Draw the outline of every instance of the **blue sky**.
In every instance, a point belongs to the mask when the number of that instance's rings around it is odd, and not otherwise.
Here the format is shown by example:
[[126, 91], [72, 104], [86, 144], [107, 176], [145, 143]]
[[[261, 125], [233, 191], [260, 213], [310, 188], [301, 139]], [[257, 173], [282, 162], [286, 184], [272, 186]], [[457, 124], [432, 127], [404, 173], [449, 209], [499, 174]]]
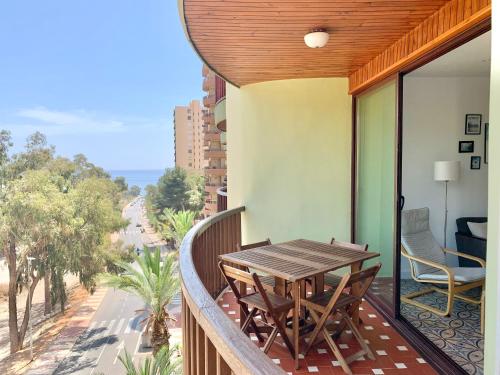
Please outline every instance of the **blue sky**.
[[201, 99], [201, 62], [185, 38], [179, 18], [176, 0], [33, 0], [3, 2], [0, 6], [0, 128], [12, 131], [16, 152], [22, 146], [27, 135], [36, 130], [44, 132], [59, 154], [66, 156], [83, 153], [93, 162], [107, 169], [157, 169], [173, 166], [173, 132], [172, 113], [174, 106], [186, 104], [192, 99]]

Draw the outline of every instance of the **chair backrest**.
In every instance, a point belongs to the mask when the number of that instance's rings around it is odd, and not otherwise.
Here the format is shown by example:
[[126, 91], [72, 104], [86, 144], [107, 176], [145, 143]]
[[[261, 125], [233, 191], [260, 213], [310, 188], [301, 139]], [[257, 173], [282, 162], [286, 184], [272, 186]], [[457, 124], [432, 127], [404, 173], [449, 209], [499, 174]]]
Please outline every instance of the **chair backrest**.
[[240, 291], [237, 287], [235, 282], [237, 281], [245, 283], [248, 286], [253, 286], [261, 295], [269, 310], [272, 311], [273, 307], [271, 301], [270, 301], [266, 291], [261, 282], [258, 275], [256, 273], [252, 273], [224, 264], [220, 261], [218, 265], [224, 277], [228, 283], [231, 289], [235, 296], [238, 303], [240, 303], [241, 295]]
[[331, 312], [337, 302], [347, 287], [351, 287], [350, 295], [355, 298], [349, 308], [349, 310], [356, 308], [361, 303], [362, 299], [371, 285], [381, 267], [381, 262], [375, 265], [357, 272], [345, 274], [342, 278], [327, 306], [325, 311]]
[[237, 251], [245, 250], [255, 248], [264, 246], [271, 245], [271, 242], [269, 238], [265, 240], [264, 241], [252, 243], [244, 245], [237, 244]]
[[336, 241], [334, 237], [333, 236], [330, 242], [331, 245], [337, 245], [355, 250], [366, 251], [368, 250], [368, 244], [365, 244], [361, 245], [348, 242]]
[[[435, 239], [430, 229], [429, 222], [429, 208], [424, 208], [402, 211], [401, 220], [401, 244], [407, 252], [410, 255], [445, 265], [446, 261], [445, 253]], [[439, 272], [439, 269], [411, 260], [410, 264], [416, 277], [422, 274]], [[403, 250], [403, 255], [405, 255]]]
[[354, 295], [352, 289], [351, 293], [358, 298], [362, 298], [372, 283], [379, 271], [381, 267], [381, 263], [377, 263], [377, 264], [368, 268], [349, 274], [348, 275], [344, 288], [348, 287], [359, 286], [358, 290]]

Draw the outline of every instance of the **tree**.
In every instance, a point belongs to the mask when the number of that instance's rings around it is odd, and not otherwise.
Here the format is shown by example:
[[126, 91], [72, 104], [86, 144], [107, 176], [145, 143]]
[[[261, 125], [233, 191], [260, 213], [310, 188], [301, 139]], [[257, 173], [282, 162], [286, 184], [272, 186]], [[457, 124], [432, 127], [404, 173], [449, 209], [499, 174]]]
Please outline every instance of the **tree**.
[[[30, 304], [35, 287], [41, 278], [45, 276], [49, 266], [48, 259], [49, 259], [48, 250], [52, 243], [56, 243], [69, 220], [67, 208], [56, 181], [47, 170], [31, 170], [23, 173], [22, 177], [12, 180], [7, 187], [0, 215], [2, 219], [0, 236], [9, 270], [9, 328], [11, 344], [11, 353], [21, 349], [28, 324], [28, 309], [27, 307], [20, 327], [17, 322], [17, 306], [16, 297], [18, 287], [28, 287], [28, 295], [26, 299], [26, 307]], [[36, 259], [28, 274], [27, 259], [28, 255]]]
[[117, 185], [118, 189], [120, 192], [124, 192], [128, 190], [128, 185], [124, 176], [119, 176], [114, 179], [114, 183]]
[[9, 166], [10, 177], [15, 178], [24, 172], [30, 170], [38, 170], [46, 166], [53, 158], [55, 150], [54, 146], [48, 146], [46, 136], [39, 132], [36, 132], [26, 138], [25, 151], [14, 155]]
[[135, 185], [134, 185], [129, 188], [129, 193], [132, 197], [136, 197], [140, 195], [141, 193], [141, 188], [139, 186]]
[[187, 182], [187, 173], [182, 169], [177, 167], [172, 169], [167, 169], [164, 175], [159, 180], [157, 185], [158, 187], [158, 193], [154, 202], [153, 201], [155, 208], [161, 212], [166, 208], [170, 208], [176, 211], [183, 210], [189, 208], [189, 192], [190, 188]]
[[196, 213], [192, 211], [181, 211], [175, 212], [166, 208], [160, 218], [163, 224], [163, 229], [162, 233], [165, 238], [172, 239], [174, 240], [175, 246], [178, 250], [184, 237], [194, 224], [194, 220], [196, 216]]
[[[26, 307], [30, 303], [35, 288], [42, 277], [45, 282], [45, 311], [50, 312], [52, 305], [59, 302], [63, 312], [66, 299], [64, 277], [68, 272], [78, 275], [82, 284], [90, 291], [94, 289], [96, 275], [105, 270], [110, 261], [109, 257], [127, 259], [127, 252], [114, 252], [109, 240], [109, 234], [125, 226], [126, 222], [121, 218], [120, 195], [118, 188], [103, 169], [88, 162], [85, 156], [77, 155], [74, 161], [60, 157], [54, 157], [55, 148], [48, 145], [44, 134], [36, 133], [28, 138], [24, 151], [9, 158], [8, 151], [12, 145], [9, 132], [0, 131], [0, 216], [0, 248], [6, 257], [9, 273], [9, 331], [12, 353], [22, 348], [29, 319], [27, 307], [22, 322], [18, 325], [17, 296], [19, 289], [28, 288]], [[28, 273], [27, 257], [35, 257]]]
[[88, 178], [93, 177], [97, 178], [110, 179], [110, 175], [102, 168], [97, 166], [90, 162], [88, 160], [86, 156], [82, 154], [78, 154], [74, 156], [73, 161], [75, 165], [76, 169], [74, 175], [74, 180], [82, 180]]
[[145, 304], [148, 315], [146, 323], [146, 332], [151, 332], [152, 336], [153, 353], [157, 354], [162, 346], [169, 346], [169, 341], [170, 335], [168, 326], [170, 321], [176, 319], [168, 313], [167, 307], [171, 302], [174, 296], [179, 292], [180, 286], [180, 281], [178, 275], [176, 258], [174, 254], [170, 254], [165, 257], [162, 264], [159, 247], [152, 253], [145, 247], [143, 257], [135, 256], [135, 259], [138, 265], [138, 269], [132, 264], [121, 261], [116, 262], [117, 266], [124, 269], [125, 273], [121, 275], [102, 274], [101, 279], [104, 285], [120, 289], [136, 295], [142, 299]]
[[205, 201], [205, 177], [195, 174], [191, 174], [187, 180], [191, 190], [188, 191], [189, 197], [189, 209], [198, 213], [203, 209]]
[[126, 350], [124, 357], [120, 356], [119, 358], [126, 371], [126, 375], [174, 375], [181, 374], [181, 359], [176, 355], [177, 348], [172, 348], [162, 347], [152, 359], [148, 358], [145, 359], [144, 363], [139, 363], [137, 367], [136, 367], [132, 358]]

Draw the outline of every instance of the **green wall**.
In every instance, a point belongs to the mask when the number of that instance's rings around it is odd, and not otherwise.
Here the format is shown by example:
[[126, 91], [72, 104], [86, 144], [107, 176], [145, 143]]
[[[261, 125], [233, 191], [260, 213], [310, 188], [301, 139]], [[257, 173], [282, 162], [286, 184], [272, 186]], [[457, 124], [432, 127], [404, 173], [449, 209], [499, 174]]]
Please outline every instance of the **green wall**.
[[228, 207], [244, 205], [246, 209], [242, 221], [243, 242], [251, 242], [268, 238], [275, 242], [299, 238], [327, 241], [333, 236], [340, 240], [348, 240], [350, 236], [350, 168], [351, 133], [351, 98], [348, 94], [348, 81], [344, 78], [306, 79], [268, 82], [245, 86], [240, 89], [228, 85], [226, 100], [227, 129]]
[[500, 240], [499, 232], [500, 224], [500, 130], [498, 126], [500, 122], [500, 0], [494, 0], [493, 5], [493, 19], [491, 71], [490, 96], [489, 130], [488, 191], [488, 234], [487, 257], [486, 294], [485, 354], [484, 374], [500, 374], [500, 369], [500, 301], [499, 297], [500, 293], [499, 283], [500, 259], [498, 252]]
[[382, 256], [374, 261], [380, 261], [383, 266], [378, 276], [392, 276], [393, 270], [394, 208], [394, 202], [396, 147], [396, 85], [394, 81], [360, 96], [357, 102], [358, 145], [357, 150], [358, 171], [357, 188], [357, 206], [356, 243], [369, 243], [369, 249], [379, 252]]

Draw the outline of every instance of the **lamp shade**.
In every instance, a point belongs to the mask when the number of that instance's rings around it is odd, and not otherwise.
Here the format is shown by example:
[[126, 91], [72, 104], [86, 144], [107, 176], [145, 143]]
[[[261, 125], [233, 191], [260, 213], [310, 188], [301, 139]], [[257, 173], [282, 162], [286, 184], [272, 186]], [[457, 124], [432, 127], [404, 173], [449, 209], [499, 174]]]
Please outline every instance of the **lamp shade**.
[[313, 48], [320, 48], [324, 47], [327, 43], [329, 39], [329, 34], [323, 29], [316, 29], [311, 32], [305, 35], [304, 38], [305, 43], [308, 47]]
[[434, 164], [434, 181], [454, 181], [458, 180], [460, 171], [460, 161], [435, 161]]

